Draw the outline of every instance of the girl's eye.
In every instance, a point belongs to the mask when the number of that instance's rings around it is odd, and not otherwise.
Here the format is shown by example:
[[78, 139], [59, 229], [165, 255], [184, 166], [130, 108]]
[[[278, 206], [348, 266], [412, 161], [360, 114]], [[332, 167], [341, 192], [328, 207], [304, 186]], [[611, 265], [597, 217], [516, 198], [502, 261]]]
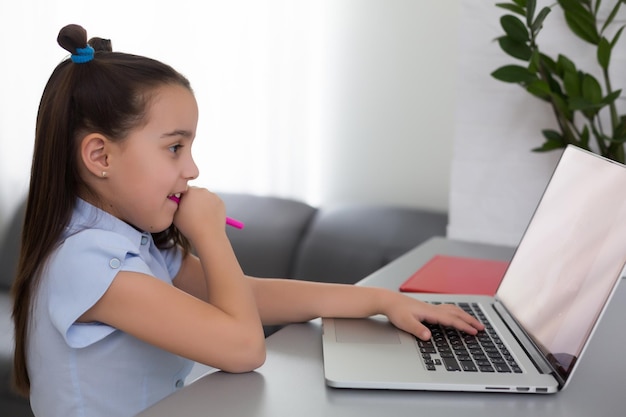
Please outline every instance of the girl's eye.
[[173, 145], [168, 148], [171, 152], [176, 153], [177, 153], [182, 146], [183, 145], [178, 144], [174, 144], [176, 145]]

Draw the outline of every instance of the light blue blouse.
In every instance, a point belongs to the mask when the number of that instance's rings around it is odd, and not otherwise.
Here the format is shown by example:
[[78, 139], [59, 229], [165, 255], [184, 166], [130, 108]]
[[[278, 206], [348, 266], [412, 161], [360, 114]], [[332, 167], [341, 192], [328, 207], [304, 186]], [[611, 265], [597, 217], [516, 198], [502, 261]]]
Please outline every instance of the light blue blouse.
[[143, 342], [130, 335], [104, 324], [76, 324], [77, 319], [101, 298], [119, 271], [130, 271], [148, 274], [170, 283], [180, 268], [182, 257], [179, 250], [161, 250], [156, 247], [149, 233], [143, 233], [118, 219], [79, 199], [70, 223], [66, 230], [61, 244], [52, 254], [44, 270], [36, 295], [27, 348], [27, 363], [31, 384], [31, 406], [36, 416], [55, 417], [103, 417], [132, 416], [182, 387], [194, 363]]

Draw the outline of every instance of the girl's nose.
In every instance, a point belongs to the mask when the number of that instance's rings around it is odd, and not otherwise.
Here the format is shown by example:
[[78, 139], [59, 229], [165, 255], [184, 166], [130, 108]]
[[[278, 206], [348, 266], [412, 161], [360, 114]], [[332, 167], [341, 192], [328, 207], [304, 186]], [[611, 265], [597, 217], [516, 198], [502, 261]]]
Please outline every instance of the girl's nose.
[[191, 180], [196, 179], [199, 175], [199, 171], [198, 167], [193, 159], [193, 158], [190, 157], [188, 162], [186, 165], [184, 175], [186, 179]]

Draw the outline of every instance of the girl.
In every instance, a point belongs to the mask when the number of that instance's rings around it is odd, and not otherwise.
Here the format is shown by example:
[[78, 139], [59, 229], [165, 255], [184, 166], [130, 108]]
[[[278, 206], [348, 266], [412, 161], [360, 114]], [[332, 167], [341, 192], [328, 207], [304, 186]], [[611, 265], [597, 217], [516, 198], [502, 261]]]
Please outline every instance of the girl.
[[455, 307], [427, 305], [393, 291], [364, 287], [248, 277], [243, 275], [225, 233], [225, 207], [214, 193], [187, 185], [200, 174], [191, 154], [199, 111], [188, 80], [169, 66], [146, 57], [110, 52], [110, 43], [98, 39], [96, 52], [87, 42], [85, 29], [71, 24], [61, 30], [57, 42], [72, 55], [57, 66], [46, 85], [39, 108], [31, 178], [17, 277], [13, 288], [16, 337], [14, 375], [17, 388], [29, 397], [36, 416], [62, 417], [81, 416], [132, 416], [180, 388], [194, 361], [232, 372], [250, 372], [264, 363], [265, 349], [262, 325], [306, 321], [321, 316], [362, 317], [384, 313], [394, 325], [424, 340], [431, 336], [421, 321], [443, 323], [472, 334], [483, 328], [478, 321]]

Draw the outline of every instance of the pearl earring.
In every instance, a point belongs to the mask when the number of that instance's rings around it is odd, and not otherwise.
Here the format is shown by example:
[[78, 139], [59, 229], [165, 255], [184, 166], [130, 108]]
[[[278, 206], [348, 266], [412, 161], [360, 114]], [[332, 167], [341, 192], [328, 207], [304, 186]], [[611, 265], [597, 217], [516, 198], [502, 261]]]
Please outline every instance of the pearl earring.
[[107, 172], [106, 171], [102, 171], [101, 175], [104, 179], [107, 175]]

